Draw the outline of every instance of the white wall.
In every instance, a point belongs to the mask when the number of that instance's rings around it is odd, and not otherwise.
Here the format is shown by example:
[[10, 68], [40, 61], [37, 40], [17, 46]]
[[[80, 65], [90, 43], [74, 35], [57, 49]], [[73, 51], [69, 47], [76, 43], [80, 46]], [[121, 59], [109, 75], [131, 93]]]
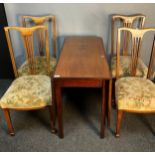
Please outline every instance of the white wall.
[[147, 16], [146, 21], [146, 27], [155, 27], [155, 4], [5, 4], [5, 6], [8, 22], [10, 26], [13, 25], [19, 25], [18, 17], [21, 15], [40, 15], [51, 14], [56, 15], [57, 19], [58, 33], [58, 45], [59, 53], [61, 48], [64, 36], [73, 35], [90, 35], [101, 36], [103, 39], [107, 54], [109, 53], [110, 37], [110, 29], [111, 15], [114, 14], [134, 14], [141, 13]]

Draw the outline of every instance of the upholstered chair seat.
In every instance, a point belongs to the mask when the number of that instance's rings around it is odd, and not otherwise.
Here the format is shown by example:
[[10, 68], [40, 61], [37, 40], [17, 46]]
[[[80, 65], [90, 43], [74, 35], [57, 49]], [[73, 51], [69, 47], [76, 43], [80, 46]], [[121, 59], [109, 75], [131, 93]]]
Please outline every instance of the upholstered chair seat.
[[[131, 56], [120, 56], [120, 61], [119, 72], [119, 76], [122, 77], [130, 76], [131, 75], [130, 70], [130, 68]], [[148, 68], [147, 67], [141, 59], [139, 58], [137, 69], [136, 74], [136, 76], [141, 77], [146, 77], [147, 75]], [[116, 76], [116, 56], [113, 56], [111, 60], [111, 67], [112, 77], [115, 78]]]
[[[45, 56], [36, 56], [35, 58], [34, 56], [34, 60], [36, 68], [35, 70], [35, 74], [48, 75], [49, 75], [47, 68], [47, 61]], [[20, 67], [18, 70], [19, 77], [20, 76], [27, 75], [31, 74], [29, 72], [29, 65], [27, 61], [25, 61]], [[50, 57], [50, 75], [52, 74], [55, 68], [56, 64], [57, 61], [55, 57]]]
[[151, 112], [155, 111], [155, 86], [153, 82], [151, 80], [143, 78], [135, 77], [124, 77], [119, 79], [118, 79], [115, 84], [116, 101], [118, 109], [119, 110], [131, 111], [140, 112]]
[[6, 109], [17, 109], [21, 110], [24, 109], [28, 110], [39, 109], [49, 105], [51, 105], [51, 98], [52, 100], [51, 91], [51, 78], [45, 75], [30, 75], [28, 76], [22, 76], [14, 80], [6, 92], [2, 97], [0, 101], [1, 108]]

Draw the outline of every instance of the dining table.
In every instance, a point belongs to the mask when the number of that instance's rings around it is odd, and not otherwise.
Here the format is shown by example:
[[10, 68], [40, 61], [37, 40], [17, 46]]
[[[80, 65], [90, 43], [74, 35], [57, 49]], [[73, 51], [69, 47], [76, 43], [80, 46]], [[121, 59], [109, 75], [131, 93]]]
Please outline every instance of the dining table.
[[107, 97], [107, 93], [106, 93], [108, 90], [106, 86], [106, 81], [110, 80], [111, 79], [111, 75], [104, 48], [103, 41], [101, 37], [93, 36], [72, 36], [70, 37], [66, 37], [64, 40], [60, 56], [57, 63], [55, 71], [53, 75], [53, 85], [54, 95], [58, 121], [58, 133], [60, 138], [64, 137], [63, 117], [62, 98], [62, 89], [65, 88], [101, 88], [102, 92], [101, 114], [101, 118], [100, 137], [102, 138], [104, 137], [105, 123], [105, 113]]

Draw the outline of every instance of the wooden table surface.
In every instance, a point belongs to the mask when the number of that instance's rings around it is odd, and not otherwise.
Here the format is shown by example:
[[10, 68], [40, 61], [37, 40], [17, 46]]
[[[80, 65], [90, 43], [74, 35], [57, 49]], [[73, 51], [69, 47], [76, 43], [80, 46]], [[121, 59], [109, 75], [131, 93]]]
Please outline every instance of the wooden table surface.
[[62, 49], [61, 53], [56, 69], [54, 76], [54, 77], [65, 78], [81, 78], [108, 79], [111, 77], [111, 73], [109, 72], [109, 68], [105, 55], [105, 53], [102, 39], [98, 37], [67, 37], [64, 42], [64, 45]]

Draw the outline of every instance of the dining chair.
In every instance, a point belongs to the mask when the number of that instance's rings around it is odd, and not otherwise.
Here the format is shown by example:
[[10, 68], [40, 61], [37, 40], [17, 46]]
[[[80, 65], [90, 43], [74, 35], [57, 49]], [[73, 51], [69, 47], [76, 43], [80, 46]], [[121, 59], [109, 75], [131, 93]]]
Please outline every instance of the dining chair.
[[[112, 16], [111, 33], [111, 45], [110, 62], [110, 66], [111, 70], [112, 78], [109, 82], [109, 101], [107, 102], [110, 102], [108, 109], [109, 109], [108, 118], [108, 127], [110, 127], [110, 122], [111, 104], [113, 104], [115, 108], [116, 105], [115, 102], [114, 90], [115, 88], [116, 70], [116, 47], [120, 45], [117, 44], [117, 31], [116, 31], [119, 27], [138, 28], [143, 28], [144, 26], [146, 16], [141, 14], [137, 14], [135, 15], [114, 15]], [[122, 77], [127, 76], [129, 76], [129, 70], [130, 54], [129, 52], [131, 40], [130, 39], [131, 37], [129, 33], [124, 31], [122, 34], [121, 42], [118, 44], [122, 43], [120, 61], [120, 66], [119, 71], [120, 69], [120, 74]], [[139, 76], [146, 77], [147, 75], [147, 67], [139, 57], [139, 62], [137, 75], [135, 76]], [[112, 96], [113, 98], [113, 102], [112, 102]], [[117, 24], [119, 21], [119, 25]]]
[[[51, 122], [51, 129], [52, 133], [56, 133], [55, 126], [55, 120], [53, 114], [52, 88], [51, 77], [50, 77], [46, 75], [40, 75], [35, 73], [37, 73], [37, 69], [36, 64], [34, 57], [34, 47], [33, 42], [34, 42], [33, 38], [36, 31], [41, 30], [45, 33], [46, 55], [46, 64], [45, 66], [48, 71], [46, 72], [50, 72], [50, 69], [49, 64], [50, 66], [49, 57], [48, 36], [48, 34], [47, 27], [43, 26], [38, 26], [30, 28], [16, 27], [5, 27], [5, 32], [10, 52], [13, 67], [16, 78], [11, 84], [7, 91], [5, 93], [0, 100], [0, 107], [2, 108], [8, 127], [10, 135], [15, 135], [11, 120], [10, 114], [10, 110], [25, 111], [43, 109], [47, 107], [49, 109]], [[14, 54], [13, 49], [10, 32], [12, 32], [13, 31], [17, 31], [20, 35], [22, 40], [25, 47], [25, 50], [28, 66], [29, 75], [19, 76], [17, 66], [16, 68], [15, 58]]]
[[[136, 29], [128, 28], [119, 28], [118, 31], [118, 38], [117, 42], [119, 43], [121, 40], [120, 38], [122, 31], [128, 31], [132, 36], [132, 42], [133, 46], [132, 51], [130, 62], [130, 76], [126, 77], [121, 77], [119, 68], [120, 66], [120, 46], [117, 46], [117, 62], [116, 66], [117, 66], [116, 72], [115, 93], [116, 98], [117, 114], [117, 118], [116, 133], [116, 137], [120, 137], [120, 129], [122, 118], [124, 112], [137, 113], [154, 113], [155, 111], [155, 95], [154, 93], [155, 89], [155, 85], [152, 81], [152, 80], [154, 73], [154, 69], [155, 47], [155, 39], [154, 37], [152, 48], [149, 65], [148, 67], [147, 76], [146, 78], [142, 77], [136, 77], [136, 74], [138, 66], [138, 59], [142, 50], [141, 47], [144, 36], [149, 32], [151, 33], [155, 33], [155, 28]], [[145, 52], [149, 53], [149, 50]]]
[[[46, 25], [48, 27], [48, 31], [50, 35], [49, 36], [49, 40], [53, 39], [53, 55], [50, 55], [50, 61], [51, 73], [54, 72], [57, 61], [56, 59], [57, 45], [57, 41], [56, 43], [57, 38], [56, 25], [56, 17], [54, 16], [21, 16], [21, 25], [24, 27], [29, 27], [42, 25]], [[41, 30], [39, 31], [37, 31], [37, 38], [39, 49], [38, 49], [40, 56], [37, 56], [36, 58], [38, 62], [38, 66], [40, 64], [44, 64], [45, 60], [43, 56], [44, 56], [44, 45], [43, 47], [44, 41], [43, 34]], [[20, 70], [20, 74], [22, 75], [26, 74], [26, 69], [24, 68], [27, 68], [25, 64], [24, 63]], [[37, 73], [43, 74], [43, 72], [42, 70], [39, 72]]]

